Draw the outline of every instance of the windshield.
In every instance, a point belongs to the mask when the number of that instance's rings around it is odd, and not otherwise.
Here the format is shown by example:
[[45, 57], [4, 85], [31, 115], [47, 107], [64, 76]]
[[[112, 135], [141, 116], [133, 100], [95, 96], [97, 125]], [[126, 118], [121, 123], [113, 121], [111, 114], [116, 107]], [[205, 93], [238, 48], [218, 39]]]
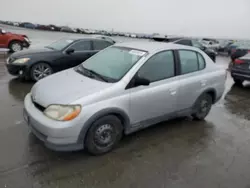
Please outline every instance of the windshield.
[[73, 42], [73, 40], [67, 39], [62, 39], [60, 40], [59, 40], [55, 42], [54, 42], [51, 44], [45, 47], [55, 50], [61, 50], [63, 49]]
[[87, 69], [98, 74], [99, 75], [113, 81], [117, 81], [121, 79], [136, 63], [140, 58], [146, 54], [146, 52], [145, 51], [130, 49], [131, 48], [115, 47], [110, 47], [93, 56], [89, 59], [85, 61], [82, 65], [84, 69]]

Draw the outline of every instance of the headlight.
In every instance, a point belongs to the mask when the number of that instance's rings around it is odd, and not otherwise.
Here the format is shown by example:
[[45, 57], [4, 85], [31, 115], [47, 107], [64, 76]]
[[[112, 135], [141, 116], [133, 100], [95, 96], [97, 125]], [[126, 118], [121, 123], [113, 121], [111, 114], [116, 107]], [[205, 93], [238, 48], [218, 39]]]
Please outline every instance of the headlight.
[[30, 43], [30, 40], [29, 39], [25, 37], [24, 40], [29, 43]]
[[12, 63], [17, 64], [23, 64], [29, 61], [31, 59], [29, 58], [21, 58], [16, 60]]
[[81, 110], [81, 106], [79, 105], [55, 105], [57, 104], [48, 106], [44, 112], [45, 115], [50, 118], [55, 120], [62, 121], [69, 121], [73, 119], [78, 116]]

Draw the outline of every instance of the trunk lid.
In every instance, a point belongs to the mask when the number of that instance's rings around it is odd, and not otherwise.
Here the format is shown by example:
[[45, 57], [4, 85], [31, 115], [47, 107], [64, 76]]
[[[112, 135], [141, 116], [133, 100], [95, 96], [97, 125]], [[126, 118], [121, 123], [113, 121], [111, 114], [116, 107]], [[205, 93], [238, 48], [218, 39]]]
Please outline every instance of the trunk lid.
[[248, 52], [248, 54], [240, 58], [234, 60], [233, 63], [233, 67], [238, 69], [242, 69], [243, 71], [243, 69], [247, 71], [250, 71], [250, 55]]

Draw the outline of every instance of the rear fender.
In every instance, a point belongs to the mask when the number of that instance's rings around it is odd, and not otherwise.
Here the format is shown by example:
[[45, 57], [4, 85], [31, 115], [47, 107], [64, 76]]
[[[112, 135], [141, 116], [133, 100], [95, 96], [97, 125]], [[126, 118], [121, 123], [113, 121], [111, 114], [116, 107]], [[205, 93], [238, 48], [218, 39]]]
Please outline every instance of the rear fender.
[[199, 96], [196, 100], [194, 104], [193, 103], [192, 111], [195, 112], [196, 106], [197, 103], [202, 96], [206, 94], [210, 94], [212, 97], [213, 104], [217, 102], [217, 93], [215, 89], [213, 88], [209, 88], [205, 90], [199, 95]]

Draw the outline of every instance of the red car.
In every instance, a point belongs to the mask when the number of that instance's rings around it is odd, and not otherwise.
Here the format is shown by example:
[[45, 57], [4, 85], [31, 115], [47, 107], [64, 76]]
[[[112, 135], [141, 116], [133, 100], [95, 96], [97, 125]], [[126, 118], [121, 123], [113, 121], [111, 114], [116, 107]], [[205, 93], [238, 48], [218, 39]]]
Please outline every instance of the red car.
[[0, 28], [0, 48], [6, 48], [10, 49], [11, 52], [15, 52], [20, 51], [24, 48], [28, 48], [30, 45], [30, 41], [26, 35], [16, 34], [8, 32]]

